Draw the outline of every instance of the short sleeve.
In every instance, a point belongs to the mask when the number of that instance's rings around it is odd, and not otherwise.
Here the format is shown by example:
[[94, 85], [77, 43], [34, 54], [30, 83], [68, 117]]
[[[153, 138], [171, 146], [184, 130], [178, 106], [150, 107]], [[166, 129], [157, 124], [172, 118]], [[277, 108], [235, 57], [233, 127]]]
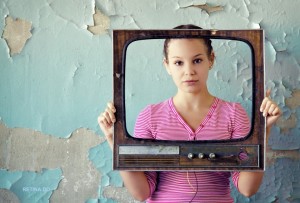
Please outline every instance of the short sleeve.
[[239, 190], [238, 187], [238, 182], [240, 173], [237, 171], [233, 171], [235, 172], [231, 172], [231, 175], [232, 181], [236, 188]]
[[150, 198], [156, 189], [157, 181], [157, 173], [159, 172], [151, 171], [148, 171], [144, 172], [144, 173], [147, 179], [149, 185], [150, 191]]
[[145, 108], [145, 109], [141, 111], [137, 118], [135, 125], [134, 132], [134, 137], [139, 138], [150, 139], [154, 139], [154, 138], [151, 127], [151, 107], [150, 105]]
[[[232, 139], [235, 139], [242, 138], [248, 135], [248, 134], [250, 130], [250, 122], [247, 113], [243, 107], [238, 103], [236, 103], [235, 107], [234, 120], [232, 132]], [[239, 191], [238, 184], [240, 173], [241, 172], [235, 171], [231, 173], [232, 182]]]
[[250, 122], [247, 113], [243, 107], [238, 103], [235, 104], [235, 109], [233, 117], [234, 117], [234, 120], [232, 128], [232, 139], [235, 139], [242, 138], [248, 135], [248, 134], [250, 130]]
[[[134, 137], [139, 138], [150, 139], [154, 139], [151, 128], [151, 107], [150, 105], [145, 108], [145, 109], [141, 111], [137, 118], [134, 130]], [[151, 197], [156, 188], [157, 182], [157, 172], [153, 171], [145, 171], [144, 173], [147, 179], [149, 185], [150, 191], [150, 197]]]

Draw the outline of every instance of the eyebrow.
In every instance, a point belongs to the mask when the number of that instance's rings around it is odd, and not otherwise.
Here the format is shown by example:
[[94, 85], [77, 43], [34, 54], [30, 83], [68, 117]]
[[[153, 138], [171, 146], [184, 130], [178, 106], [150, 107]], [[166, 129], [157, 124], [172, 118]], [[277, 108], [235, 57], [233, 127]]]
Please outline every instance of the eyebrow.
[[[205, 54], [198, 53], [200, 54], [196, 54], [195, 56], [192, 57], [194, 58]], [[182, 58], [178, 56], [172, 56], [174, 57], [170, 57], [173, 58]]]

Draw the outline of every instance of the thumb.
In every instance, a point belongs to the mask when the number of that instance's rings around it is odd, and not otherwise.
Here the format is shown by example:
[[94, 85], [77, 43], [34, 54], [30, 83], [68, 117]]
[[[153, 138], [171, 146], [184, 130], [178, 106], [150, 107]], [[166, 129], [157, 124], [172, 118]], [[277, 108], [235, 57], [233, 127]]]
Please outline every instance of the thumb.
[[269, 97], [271, 94], [271, 90], [269, 88], [266, 92], [266, 97]]

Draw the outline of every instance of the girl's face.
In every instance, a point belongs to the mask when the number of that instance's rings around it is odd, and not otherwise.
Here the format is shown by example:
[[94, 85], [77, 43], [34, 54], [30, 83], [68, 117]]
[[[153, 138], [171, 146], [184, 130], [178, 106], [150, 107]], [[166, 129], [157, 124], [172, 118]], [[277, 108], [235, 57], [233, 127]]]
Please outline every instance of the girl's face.
[[178, 88], [178, 90], [189, 93], [198, 93], [202, 91], [207, 91], [207, 87], [206, 83], [208, 78], [209, 71], [213, 64], [214, 58], [214, 54], [213, 52], [208, 56], [207, 49], [202, 39], [171, 39], [168, 46], [168, 59], [164, 59], [164, 64], [169, 74], [172, 76], [173, 80]]

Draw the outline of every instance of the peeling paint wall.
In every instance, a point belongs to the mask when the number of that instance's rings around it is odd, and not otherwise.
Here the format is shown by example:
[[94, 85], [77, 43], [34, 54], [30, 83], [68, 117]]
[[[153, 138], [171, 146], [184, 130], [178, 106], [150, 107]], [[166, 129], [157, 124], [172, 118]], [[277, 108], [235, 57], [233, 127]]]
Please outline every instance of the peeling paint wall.
[[[300, 170], [300, 63], [300, 26], [299, 1], [263, 0], [222, 0], [180, 0], [174, 1], [126, 0], [63, 0], [1, 0], [0, 5], [0, 184], [0, 202], [101, 202], [135, 202], [124, 188], [117, 172], [111, 170], [111, 152], [97, 125], [97, 116], [112, 97], [112, 52], [111, 29], [169, 29], [180, 24], [195, 24], [208, 29], [248, 29], [261, 28], [265, 30], [266, 86], [272, 90], [272, 97], [282, 108], [284, 114], [271, 131], [271, 135], [268, 139], [267, 168], [262, 186], [257, 194], [250, 198], [245, 198], [233, 189], [232, 194], [236, 202], [300, 202], [299, 174]], [[243, 61], [235, 60], [233, 64], [238, 75], [243, 75], [247, 78], [235, 95], [244, 102], [251, 97], [249, 87], [251, 82], [243, 68]], [[230, 73], [214, 70], [213, 77], [223, 82], [230, 80]], [[152, 74], [153, 80], [168, 80], [162, 73]], [[128, 96], [129, 101], [135, 99], [134, 92]], [[230, 49], [229, 45], [224, 44], [220, 49]], [[216, 89], [216, 94], [223, 92]]]
[[24, 20], [20, 20], [20, 19], [13, 20], [11, 17], [7, 16], [5, 20], [6, 25], [2, 36], [6, 41], [10, 51], [10, 55], [17, 54], [19, 54], [23, 48], [27, 40], [32, 36], [30, 32], [31, 27], [31, 23]]

